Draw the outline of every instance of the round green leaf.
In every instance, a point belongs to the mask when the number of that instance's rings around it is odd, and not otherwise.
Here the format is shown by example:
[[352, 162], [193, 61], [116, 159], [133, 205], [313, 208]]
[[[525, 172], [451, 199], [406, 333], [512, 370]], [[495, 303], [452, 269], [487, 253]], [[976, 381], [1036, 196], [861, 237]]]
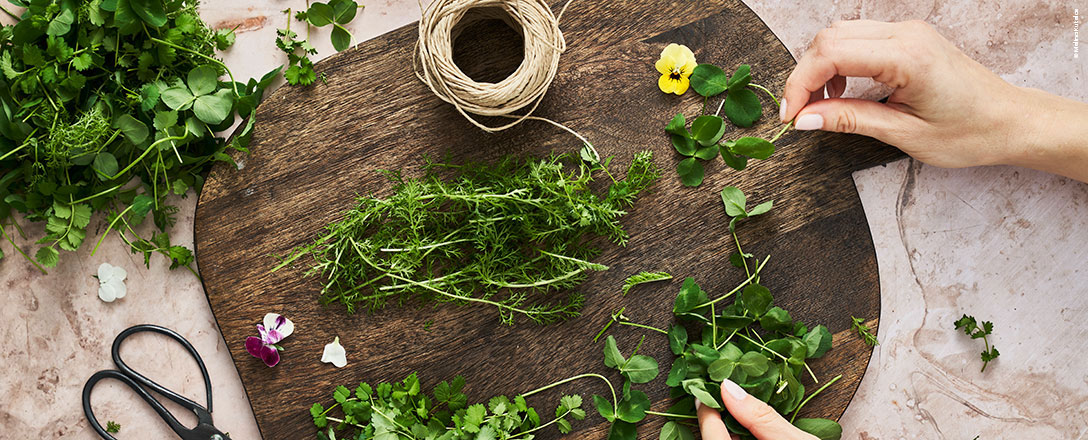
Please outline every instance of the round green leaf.
[[74, 21], [74, 15], [71, 9], [65, 9], [49, 22], [46, 33], [51, 36], [61, 36], [66, 34], [71, 30], [71, 26]]
[[617, 368], [626, 362], [626, 360], [617, 347], [616, 339], [611, 334], [606, 338], [604, 350], [604, 363], [606, 367], [613, 368]]
[[793, 425], [802, 430], [817, 437], [819, 440], [840, 440], [842, 433], [842, 427], [837, 422], [827, 419], [804, 418], [793, 421]]
[[648, 383], [658, 376], [659, 372], [659, 366], [655, 359], [651, 357], [643, 355], [633, 355], [620, 369], [621, 374], [627, 377], [631, 382], [639, 384], [644, 383]]
[[176, 111], [156, 111], [153, 123], [156, 130], [163, 130], [177, 124], [178, 119], [178, 115]]
[[644, 419], [646, 415], [645, 411], [650, 408], [650, 402], [647, 395], [641, 391], [636, 390], [632, 390], [627, 398], [619, 402], [616, 411], [616, 416], [621, 420], [632, 423], [636, 423]]
[[171, 87], [162, 91], [160, 95], [161, 100], [170, 108], [174, 110], [183, 111], [189, 109], [194, 99], [193, 95], [188, 88], [182, 87]]
[[215, 91], [218, 83], [216, 71], [211, 66], [203, 65], [194, 68], [188, 73], [187, 82], [189, 88], [194, 96], [207, 95]]
[[718, 359], [710, 364], [707, 371], [712, 381], [720, 382], [726, 379], [732, 375], [734, 369], [737, 365], [737, 363], [728, 359]]
[[712, 143], [711, 145], [700, 148], [695, 152], [694, 157], [700, 159], [705, 160], [709, 160], [714, 158], [718, 156], [719, 150], [717, 145]]
[[674, 117], [667, 125], [665, 131], [668, 133], [680, 136], [686, 137], [690, 137], [690, 134], [685, 127], [686, 127], [686, 121], [682, 113], [677, 113]]
[[750, 70], [750, 65], [746, 64], [741, 64], [734, 73], [728, 80], [728, 87], [731, 93], [733, 91], [745, 87], [749, 84], [751, 79]]
[[677, 170], [682, 182], [685, 186], [694, 187], [698, 186], [702, 183], [704, 176], [704, 169], [702, 164], [698, 162], [695, 158], [691, 157], [683, 160], [678, 163]]
[[711, 64], [700, 64], [694, 69], [690, 79], [690, 84], [695, 91], [702, 96], [710, 97], [721, 93], [728, 89], [728, 77], [726, 73], [718, 67]]
[[740, 298], [742, 306], [748, 315], [755, 317], [760, 317], [764, 315], [770, 307], [773, 301], [772, 295], [767, 288], [757, 284], [750, 284], [742, 290]]
[[788, 332], [793, 329], [793, 322], [788, 312], [780, 307], [773, 307], [760, 319], [760, 323], [763, 328], [770, 331], [775, 331]]
[[740, 171], [746, 168], [748, 158], [743, 156], [738, 156], [732, 153], [731, 150], [736, 143], [732, 141], [728, 141], [723, 144], [720, 150], [723, 160], [728, 166], [736, 170]]
[[678, 153], [687, 157], [692, 157], [697, 152], [696, 141], [688, 136], [674, 135], [669, 136], [672, 144]]
[[635, 424], [620, 420], [616, 420], [611, 426], [606, 440], [637, 440], [637, 428]]
[[595, 406], [601, 416], [610, 422], [614, 421], [616, 417], [616, 412], [611, 402], [604, 398], [598, 395], [593, 395], [593, 398]]
[[767, 372], [770, 366], [769, 359], [765, 356], [758, 352], [746, 352], [735, 365], [739, 367], [749, 376], [758, 376]]
[[344, 27], [339, 24], [335, 24], [331, 34], [331, 41], [335, 50], [340, 51], [346, 50], [350, 45], [352, 36]]
[[742, 191], [733, 186], [726, 186], [721, 192], [721, 197], [724, 204], [727, 215], [731, 217], [742, 217], [746, 216], [746, 198]]
[[762, 106], [756, 94], [748, 89], [743, 89], [732, 90], [727, 94], [724, 106], [724, 112], [729, 119], [736, 125], [742, 127], [751, 127], [762, 114]]
[[114, 122], [114, 127], [122, 131], [123, 134], [135, 145], [139, 144], [147, 138], [149, 131], [146, 124], [128, 114], [123, 114]]
[[352, 21], [355, 17], [359, 6], [355, 1], [349, 0], [331, 0], [329, 3], [333, 10], [333, 16], [336, 23], [342, 24], [346, 24]]
[[668, 421], [662, 428], [660, 434], [660, 440], [694, 440], [694, 436], [691, 430], [684, 426], [674, 421]]
[[92, 166], [95, 170], [99, 172], [99, 178], [104, 181], [108, 180], [118, 173], [119, 169], [117, 161], [113, 154], [106, 152], [100, 152], [94, 159]]
[[676, 355], [682, 354], [687, 343], [688, 337], [687, 330], [682, 326], [678, 324], [672, 324], [668, 331], [668, 338], [671, 351]]
[[167, 17], [164, 9], [163, 0], [129, 0], [132, 9], [144, 22], [156, 28], [166, 25]]
[[717, 409], [723, 409], [717, 401], [712, 394], [706, 391], [706, 382], [702, 379], [689, 379], [682, 382], [683, 389], [693, 396], [706, 406]]
[[775, 152], [775, 148], [774, 144], [764, 139], [756, 137], [743, 137], [736, 140], [734, 144], [730, 148], [734, 154], [746, 156], [757, 159], [763, 160], [769, 158]]
[[223, 122], [230, 114], [233, 101], [229, 95], [230, 91], [226, 89], [214, 95], [205, 95], [197, 97], [193, 104], [192, 108], [195, 116], [202, 121], [208, 124], [213, 125]]
[[312, 26], [321, 27], [329, 24], [334, 21], [334, 10], [329, 4], [317, 2], [310, 5], [310, 6], [306, 13], [307, 20], [308, 20]]
[[715, 136], [719, 136], [723, 129], [723, 121], [721, 117], [710, 115], [703, 115], [694, 120], [691, 127], [691, 132], [693, 137], [705, 145], [709, 143], [716, 142]]
[[682, 357], [678, 357], [674, 361], [666, 380], [666, 386], [675, 387], [680, 385], [682, 381], [686, 379], [688, 374], [688, 368], [687, 361]]
[[823, 356], [826, 352], [830, 350], [832, 345], [832, 335], [828, 329], [824, 325], [819, 325], [807, 332], [802, 339], [806, 346], [806, 358], [815, 358]]

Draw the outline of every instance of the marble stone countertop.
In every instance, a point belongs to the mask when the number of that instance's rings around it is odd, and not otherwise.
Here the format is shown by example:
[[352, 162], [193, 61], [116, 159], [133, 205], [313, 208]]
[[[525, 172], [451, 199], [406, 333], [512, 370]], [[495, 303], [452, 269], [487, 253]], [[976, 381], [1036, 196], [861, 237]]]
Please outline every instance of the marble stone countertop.
[[[873, 235], [880, 271], [882, 311], [878, 345], [857, 394], [842, 419], [846, 439], [1088, 438], [1088, 375], [1082, 355], [1088, 341], [1088, 192], [1086, 184], [1025, 169], [994, 167], [955, 170], [939, 169], [906, 159], [854, 174]], [[185, 271], [170, 271], [162, 258], [153, 258], [150, 270], [118, 240], [109, 237], [93, 257], [87, 245], [76, 255], [66, 254], [49, 276], [42, 277], [3, 242], [0, 247], [8, 256], [0, 264], [0, 287], [9, 303], [0, 309], [0, 358], [6, 371], [0, 378], [0, 438], [96, 438], [82, 415], [79, 398], [84, 382], [94, 371], [112, 366], [108, 352], [114, 336], [129, 325], [148, 322], [164, 325], [186, 335], [204, 357], [214, 382], [215, 423], [235, 439], [260, 438], [245, 394], [197, 278]], [[816, 33], [836, 20], [863, 18], [890, 21], [921, 19], [934, 25], [966, 53], [1013, 83], [1088, 102], [1084, 56], [1073, 58], [1075, 10], [1083, 22], [1088, 3], [1073, 1], [856, 0], [806, 1], [745, 1], [797, 57]], [[305, 7], [302, 0], [209, 0], [201, 8], [203, 18], [215, 28], [237, 28], [237, 44], [223, 56], [238, 78], [257, 76], [286, 61], [274, 45], [275, 29], [285, 25], [284, 9]], [[133, 367], [201, 402], [204, 384], [182, 350], [155, 336], [134, 336], [123, 351]], [[118, 438], [175, 438], [166, 425], [126, 387], [112, 380], [97, 388], [92, 401], [101, 421], [114, 420], [123, 426]], [[421, 13], [417, 2], [410, 0], [369, 0], [350, 27], [358, 42], [415, 21]], [[978, 343], [953, 330], [953, 320], [964, 312], [995, 322], [993, 341], [1003, 355], [981, 374]], [[128, 296], [108, 305], [97, 298], [96, 268], [104, 261], [128, 269]], [[171, 236], [191, 246], [195, 194], [180, 201], [181, 213]], [[313, 39], [322, 57], [333, 53], [326, 32], [316, 32]], [[853, 82], [846, 93], [863, 97], [873, 93], [872, 83]]]

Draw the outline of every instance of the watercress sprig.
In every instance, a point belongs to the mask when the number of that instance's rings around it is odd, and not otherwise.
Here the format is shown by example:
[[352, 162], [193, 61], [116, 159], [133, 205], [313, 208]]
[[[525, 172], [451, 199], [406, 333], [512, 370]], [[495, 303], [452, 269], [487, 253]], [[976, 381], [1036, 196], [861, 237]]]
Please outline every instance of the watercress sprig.
[[980, 327], [974, 317], [965, 314], [955, 322], [955, 328], [962, 331], [973, 339], [983, 339], [985, 349], [981, 352], [980, 357], [983, 362], [981, 372], [984, 372], [989, 362], [997, 358], [1000, 354], [995, 346], [989, 345], [988, 336], [992, 334], [993, 327], [993, 323], [989, 321], [983, 321]]
[[864, 324], [865, 319], [852, 316], [852, 329], [854, 329], [866, 344], [870, 346], [874, 346], [879, 345], [879, 343], [876, 336], [872, 334], [871, 330], [868, 326]]

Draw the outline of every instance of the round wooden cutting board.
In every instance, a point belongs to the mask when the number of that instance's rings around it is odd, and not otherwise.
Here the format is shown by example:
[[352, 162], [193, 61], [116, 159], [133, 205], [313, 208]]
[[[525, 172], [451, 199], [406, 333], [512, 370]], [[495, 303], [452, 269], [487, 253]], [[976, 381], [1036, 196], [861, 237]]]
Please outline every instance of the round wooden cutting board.
[[[775, 200], [772, 212], [743, 224], [745, 251], [773, 256], [761, 280], [796, 320], [827, 325], [836, 336], [833, 350], [811, 365], [821, 379], [843, 374], [842, 380], [805, 406], [802, 416], [838, 418], [844, 411], [869, 361], [871, 349], [850, 331], [851, 316], [864, 317], [874, 326], [879, 315], [879, 289], [875, 252], [850, 172], [898, 158], [896, 150], [865, 137], [795, 132], [785, 135], [775, 156], [737, 173], [718, 160], [707, 162], [707, 178], [700, 188], [682, 187], [674, 169], [679, 160], [662, 128], [677, 111], [696, 116], [703, 102], [693, 91], [681, 97], [658, 92], [653, 64], [664, 46], [672, 41], [692, 47], [698, 59], [732, 70], [740, 63], [752, 64], [753, 81], [779, 91], [795, 62], [786, 49], [752, 11], [738, 1], [575, 1], [560, 23], [569, 45], [555, 81], [537, 113], [580, 131], [621, 170], [638, 150], [652, 149], [664, 177], [622, 220], [632, 239], [625, 248], [608, 245], [596, 260], [612, 269], [594, 274], [578, 290], [588, 295], [582, 316], [547, 328], [523, 321], [512, 327], [500, 324], [495, 310], [481, 306], [425, 305], [411, 302], [370, 315], [318, 304], [319, 279], [302, 277], [306, 265], [269, 272], [279, 256], [314, 239], [325, 224], [338, 219], [357, 194], [388, 194], [390, 186], [377, 169], [401, 170], [418, 176], [421, 154], [463, 160], [491, 161], [507, 154], [530, 155], [577, 151], [576, 139], [550, 125], [531, 121], [499, 134], [483, 133], [434, 96], [412, 75], [412, 49], [417, 35], [414, 23], [318, 63], [316, 70], [327, 74], [327, 84], [279, 88], [260, 106], [250, 154], [239, 157], [240, 171], [220, 165], [207, 180], [198, 204], [195, 229], [201, 276], [212, 308], [239, 371], [264, 439], [310, 439], [314, 432], [307, 409], [315, 402], [329, 403], [334, 386], [397, 380], [417, 370], [425, 388], [463, 373], [471, 402], [497, 394], [513, 395], [582, 372], [604, 372], [600, 345], [591, 341], [613, 311], [625, 305], [631, 318], [663, 328], [671, 320], [671, 303], [684, 277], [693, 276], [713, 298], [741, 282], [744, 274], [727, 263], [733, 247], [719, 193], [726, 184], [741, 187], [753, 202]], [[457, 61], [473, 77], [497, 80], [521, 59], [516, 34], [486, 24], [459, 40]], [[247, 354], [242, 343], [267, 311], [284, 314], [296, 323], [296, 332], [284, 342], [283, 361], [273, 369]], [[650, 333], [641, 352], [657, 358], [665, 370], [657, 380], [643, 386], [658, 411], [670, 405], [664, 377], [673, 358], [664, 337]], [[624, 298], [618, 293], [624, 278], [641, 270], [668, 271], [676, 280], [641, 287]], [[529, 399], [547, 414], [560, 393], [604, 394], [602, 383], [578, 383]], [[348, 366], [340, 369], [319, 362], [323, 346], [337, 335], [348, 352]], [[756, 133], [769, 138], [779, 127], [772, 103], [765, 102], [765, 115], [754, 129], [726, 132], [727, 138]], [[577, 425], [573, 438], [604, 439], [608, 424], [596, 415]], [[625, 353], [631, 350], [645, 330], [612, 327]], [[661, 419], [653, 416], [641, 425], [639, 438], [657, 438]]]

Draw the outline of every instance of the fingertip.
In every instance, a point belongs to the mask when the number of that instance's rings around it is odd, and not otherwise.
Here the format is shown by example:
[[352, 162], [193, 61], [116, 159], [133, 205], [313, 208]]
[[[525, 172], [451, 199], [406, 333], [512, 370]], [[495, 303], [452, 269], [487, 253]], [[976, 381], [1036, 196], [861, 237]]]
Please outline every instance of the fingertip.
[[697, 414], [701, 436], [705, 440], [725, 440], [731, 438], [719, 411], [715, 409], [702, 404], [696, 399]]

